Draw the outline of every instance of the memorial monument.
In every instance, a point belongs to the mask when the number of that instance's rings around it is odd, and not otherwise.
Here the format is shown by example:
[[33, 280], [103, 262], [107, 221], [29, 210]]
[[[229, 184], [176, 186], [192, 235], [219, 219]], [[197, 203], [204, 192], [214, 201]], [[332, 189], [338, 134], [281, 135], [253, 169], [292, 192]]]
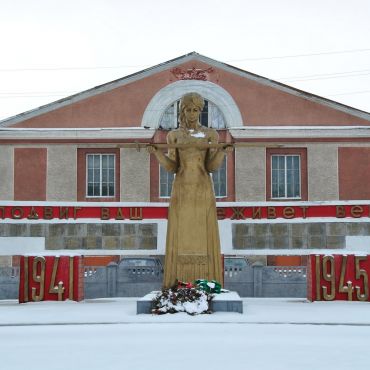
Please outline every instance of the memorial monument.
[[179, 128], [169, 132], [167, 136], [168, 154], [164, 154], [162, 150], [153, 144], [148, 147], [149, 153], [154, 154], [159, 162], [167, 171], [175, 173], [169, 209], [168, 220], [163, 288], [168, 288], [174, 285], [177, 280], [188, 282], [192, 282], [197, 279], [215, 280], [222, 283], [222, 268], [215, 198], [212, 181], [210, 173], [216, 171], [221, 165], [225, 155], [234, 149], [231, 145], [218, 145], [218, 132], [211, 128], [205, 127], [200, 124], [200, 115], [204, 105], [204, 100], [198, 93], [190, 93], [183, 96], [180, 102]]

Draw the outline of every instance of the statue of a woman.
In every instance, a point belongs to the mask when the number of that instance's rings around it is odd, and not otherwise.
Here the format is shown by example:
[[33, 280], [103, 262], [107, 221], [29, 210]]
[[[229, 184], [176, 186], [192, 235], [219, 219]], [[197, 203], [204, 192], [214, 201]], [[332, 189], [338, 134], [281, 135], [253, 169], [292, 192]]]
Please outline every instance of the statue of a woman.
[[183, 96], [180, 103], [179, 128], [168, 133], [167, 138], [167, 144], [189, 144], [184, 148], [170, 148], [167, 156], [153, 145], [148, 147], [148, 151], [154, 154], [160, 163], [167, 171], [175, 173], [169, 209], [163, 287], [169, 289], [177, 280], [189, 282], [199, 279], [216, 280], [222, 283], [222, 269], [215, 197], [210, 172], [216, 171], [221, 165], [226, 152], [232, 151], [232, 147], [227, 147], [216, 149], [203, 148], [196, 144], [213, 144], [218, 142], [218, 135], [216, 130], [202, 126], [199, 121], [200, 114], [204, 106], [204, 100], [199, 94], [191, 93]]

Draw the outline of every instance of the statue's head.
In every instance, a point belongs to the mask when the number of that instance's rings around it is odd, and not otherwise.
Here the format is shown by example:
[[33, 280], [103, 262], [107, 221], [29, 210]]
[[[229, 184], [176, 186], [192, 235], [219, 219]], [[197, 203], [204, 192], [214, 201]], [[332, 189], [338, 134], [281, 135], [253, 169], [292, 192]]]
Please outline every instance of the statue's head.
[[204, 106], [204, 100], [202, 96], [197, 93], [188, 93], [183, 96], [180, 101], [180, 105], [179, 126], [182, 127], [186, 127], [187, 122], [186, 121], [185, 113], [184, 113], [186, 108], [190, 106], [195, 106], [200, 109], [199, 110], [199, 115], [202, 110], [203, 110]]

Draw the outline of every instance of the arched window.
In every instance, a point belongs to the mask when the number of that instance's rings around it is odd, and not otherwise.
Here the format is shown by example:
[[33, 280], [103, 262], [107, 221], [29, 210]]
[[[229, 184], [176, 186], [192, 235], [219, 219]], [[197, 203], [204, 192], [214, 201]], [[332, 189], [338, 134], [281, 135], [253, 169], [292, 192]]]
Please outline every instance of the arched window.
[[[200, 121], [203, 126], [210, 127], [217, 129], [222, 129], [226, 128], [226, 122], [220, 109], [216, 105], [205, 99], [205, 105], [200, 117]], [[178, 126], [179, 108], [180, 100], [177, 100], [166, 109], [162, 116], [160, 123], [160, 128], [168, 130], [177, 128]], [[215, 195], [217, 197], [227, 197], [227, 190], [226, 186], [227, 182], [227, 173], [226, 158], [224, 158], [223, 164], [216, 172], [212, 173]], [[171, 194], [172, 185], [174, 177], [174, 174], [167, 172], [164, 168], [159, 165], [159, 194], [160, 198], [169, 198]]]
[[[220, 109], [213, 103], [205, 99], [205, 105], [203, 110], [201, 114], [200, 121], [202, 125], [207, 127], [211, 127], [215, 129], [222, 129], [226, 128], [226, 123], [223, 115]], [[168, 107], [163, 114], [160, 121], [160, 128], [168, 130], [173, 129], [178, 127], [179, 108], [180, 100], [177, 100]]]

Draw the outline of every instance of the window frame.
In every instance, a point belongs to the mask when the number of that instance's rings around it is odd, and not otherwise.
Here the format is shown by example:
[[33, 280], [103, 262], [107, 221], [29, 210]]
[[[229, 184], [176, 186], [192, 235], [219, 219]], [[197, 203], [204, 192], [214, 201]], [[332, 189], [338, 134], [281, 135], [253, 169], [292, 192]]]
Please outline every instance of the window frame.
[[[266, 201], [308, 201], [308, 192], [307, 169], [307, 148], [266, 148]], [[300, 160], [300, 197], [272, 197], [272, 160], [273, 156], [285, 156], [285, 161], [288, 156], [299, 156]], [[285, 187], [287, 186], [286, 181], [286, 167], [285, 170]]]
[[[85, 157], [86, 159], [86, 190], [85, 194], [86, 198], [115, 198], [116, 188], [115, 180], [116, 176], [116, 166], [115, 168], [116, 157], [115, 153], [87, 153]], [[103, 165], [103, 156], [113, 156], [113, 167], [114, 171], [113, 176], [113, 184], [114, 186], [113, 191], [113, 195], [90, 195], [88, 193], [89, 180], [88, 173], [89, 168], [88, 165], [88, 160], [89, 156], [99, 156], [99, 190], [100, 194], [102, 194], [102, 187], [103, 183], [102, 179]], [[109, 191], [109, 186], [110, 182], [107, 182], [108, 186], [108, 193]], [[107, 169], [110, 169], [109, 165]]]
[[[290, 199], [295, 200], [300, 200], [301, 198], [302, 189], [301, 182], [301, 156], [298, 154], [272, 154], [271, 157], [271, 198], [275, 200], [275, 199], [280, 200]], [[284, 196], [280, 196], [274, 197], [273, 194], [273, 185], [274, 185], [272, 180], [273, 178], [273, 169], [274, 171], [272, 164], [274, 156], [278, 158], [283, 157], [284, 159]], [[299, 182], [299, 189], [298, 196], [287, 196], [288, 192], [288, 157], [296, 157], [298, 158]]]
[[[77, 201], [110, 202], [120, 202], [120, 148], [77, 148]], [[114, 163], [114, 196], [87, 196], [87, 182], [88, 178], [87, 173], [88, 166], [87, 165], [87, 156], [90, 154], [115, 154]]]
[[[216, 199], [220, 199], [227, 198], [228, 192], [228, 160], [227, 156], [225, 156], [223, 161], [225, 162], [225, 195], [216, 195], [216, 193], [215, 192], [215, 197]], [[212, 181], [213, 182], [213, 175], [214, 172], [211, 173]], [[214, 182], [213, 184], [213, 188], [214, 186]]]
[[[168, 177], [169, 172], [164, 169], [159, 162], [158, 164], [159, 171], [158, 176], [158, 195], [160, 199], [164, 199], [169, 200], [171, 197], [171, 195], [165, 196], [161, 195], [161, 169], [162, 167], [164, 171], [166, 171]], [[174, 176], [173, 181], [174, 181], [176, 174], [174, 174]]]

